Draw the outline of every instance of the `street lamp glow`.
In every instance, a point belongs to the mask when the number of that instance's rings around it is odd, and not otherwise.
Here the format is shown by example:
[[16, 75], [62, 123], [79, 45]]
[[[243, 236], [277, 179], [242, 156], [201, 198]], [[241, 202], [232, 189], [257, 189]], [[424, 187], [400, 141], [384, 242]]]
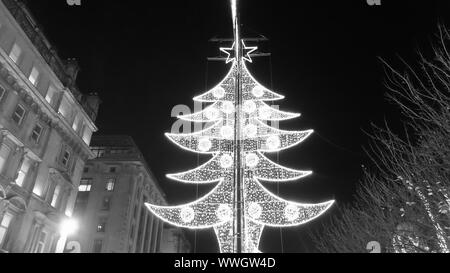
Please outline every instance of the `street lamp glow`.
[[75, 219], [69, 218], [70, 219], [63, 220], [62, 224], [61, 222], [60, 230], [61, 234], [68, 235], [75, 233], [78, 228], [78, 223]]

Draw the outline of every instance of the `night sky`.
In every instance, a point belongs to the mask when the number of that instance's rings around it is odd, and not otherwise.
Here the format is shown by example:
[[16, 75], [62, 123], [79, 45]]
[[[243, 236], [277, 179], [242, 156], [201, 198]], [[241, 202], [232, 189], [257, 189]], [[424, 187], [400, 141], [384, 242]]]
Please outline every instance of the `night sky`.
[[[259, 44], [263, 52], [271, 52], [272, 56], [255, 59], [249, 68], [258, 81], [287, 97], [278, 103], [281, 110], [303, 113], [300, 118], [280, 123], [282, 129], [314, 129], [316, 133], [303, 143], [270, 158], [287, 167], [314, 170], [314, 175], [289, 185], [269, 186], [272, 191], [289, 200], [319, 202], [335, 197], [338, 203], [327, 215], [305, 226], [280, 230], [266, 228], [261, 241], [261, 251], [266, 252], [311, 252], [316, 250], [306, 234], [309, 229], [320, 228], [339, 207], [351, 201], [355, 188], [362, 176], [361, 165], [371, 165], [362, 148], [367, 147], [369, 139], [363, 130], [370, 130], [370, 122], [381, 124], [385, 118], [395, 128], [401, 121], [397, 109], [385, 99], [384, 74], [379, 56], [395, 65], [399, 64], [399, 56], [410, 62], [417, 59], [415, 53], [419, 48], [427, 52], [438, 22], [449, 24], [450, 1], [381, 1], [382, 6], [369, 6], [365, 0], [339, 1], [321, 1], [241, 0], [242, 29], [246, 37], [266, 36], [270, 41]], [[191, 201], [211, 190], [213, 186], [188, 186], [167, 179], [164, 174], [188, 170], [209, 159], [180, 149], [163, 136], [177, 119], [170, 116], [172, 107], [183, 103], [193, 108], [193, 97], [214, 86], [225, 74], [229, 66], [219, 62], [207, 62], [207, 57], [217, 55], [219, 51], [216, 44], [208, 42], [211, 37], [232, 38], [230, 10], [228, 0], [146, 1], [83, 0], [80, 7], [68, 6], [65, 0], [32, 0], [27, 4], [62, 58], [75, 57], [81, 65], [78, 84], [83, 93], [98, 92], [102, 102], [97, 122], [100, 135], [115, 134], [130, 135], [134, 138], [166, 193], [169, 204], [180, 204]], [[187, 232], [197, 252], [214, 252], [218, 249], [212, 229], [198, 232], [196, 241], [194, 232]]]

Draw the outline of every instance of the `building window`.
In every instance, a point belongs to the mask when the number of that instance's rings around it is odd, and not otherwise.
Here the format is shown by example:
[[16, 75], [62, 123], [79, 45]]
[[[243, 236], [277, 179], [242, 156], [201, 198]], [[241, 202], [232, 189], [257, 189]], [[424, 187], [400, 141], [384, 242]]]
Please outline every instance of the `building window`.
[[50, 85], [47, 91], [47, 93], [45, 99], [49, 104], [52, 104], [54, 96], [56, 92], [55, 88], [51, 85]]
[[52, 199], [51, 204], [52, 207], [56, 208], [61, 191], [61, 186], [59, 185], [58, 184], [55, 188]]
[[26, 112], [24, 107], [19, 104], [18, 104], [13, 114], [12, 119], [17, 125], [21, 125], [22, 123]]
[[15, 181], [18, 186], [22, 187], [24, 184], [28, 173], [31, 165], [31, 161], [26, 155], [19, 170], [17, 177]]
[[107, 196], [103, 198], [102, 203], [102, 210], [110, 210], [111, 202], [111, 197]]
[[112, 173], [116, 173], [117, 169], [117, 167], [113, 166], [115, 167], [109, 167], [109, 172]]
[[13, 215], [9, 213], [5, 213], [3, 217], [0, 222], [0, 248], [4, 242], [9, 227], [11, 223], [14, 216]]
[[95, 241], [94, 239], [93, 252], [94, 253], [101, 253], [102, 251], [103, 241], [98, 239], [96, 239]]
[[113, 178], [109, 178], [107, 181], [106, 186], [106, 190], [109, 191], [114, 191], [115, 183], [115, 179]]
[[70, 118], [71, 114], [71, 110], [70, 105], [66, 98], [64, 96], [63, 98], [58, 111], [66, 120], [67, 122]]
[[61, 162], [63, 166], [67, 167], [70, 160], [70, 155], [71, 157], [70, 151], [66, 148], [63, 150]]
[[11, 151], [9, 147], [3, 144], [0, 144], [0, 174], [4, 172], [3, 171], [9, 158]]
[[43, 130], [43, 127], [41, 125], [37, 124], [36, 125], [33, 130], [31, 136], [32, 140], [36, 143], [38, 143], [42, 134]]
[[89, 171], [89, 167], [84, 167], [83, 171], [84, 173], [88, 173]]
[[6, 93], [6, 89], [1, 85], [0, 86], [0, 101], [2, 101]]
[[31, 83], [35, 86], [37, 86], [38, 79], [39, 75], [40, 74], [38, 69], [35, 67], [33, 67], [30, 73], [29, 78], [28, 78]]
[[102, 148], [94, 148], [90, 150], [94, 153], [95, 158], [99, 158], [103, 157], [106, 152], [106, 150]]
[[80, 124], [82, 120], [81, 119], [81, 114], [77, 114], [74, 120], [72, 127], [75, 132], [77, 132], [80, 127]]
[[92, 136], [92, 131], [86, 124], [83, 129], [83, 134], [82, 138], [84, 142], [88, 145], [90, 145], [90, 143]]
[[97, 232], [104, 233], [106, 232], [106, 218], [100, 218], [97, 227]]
[[89, 192], [91, 191], [92, 183], [92, 179], [90, 178], [81, 179], [80, 184], [78, 190], [80, 192]]
[[16, 44], [14, 44], [10, 52], [9, 56], [12, 61], [17, 64], [19, 60], [20, 56], [22, 52], [21, 48]]
[[47, 233], [43, 231], [41, 231], [39, 235], [37, 243], [35, 248], [34, 253], [42, 253], [44, 252], [45, 244], [47, 237]]

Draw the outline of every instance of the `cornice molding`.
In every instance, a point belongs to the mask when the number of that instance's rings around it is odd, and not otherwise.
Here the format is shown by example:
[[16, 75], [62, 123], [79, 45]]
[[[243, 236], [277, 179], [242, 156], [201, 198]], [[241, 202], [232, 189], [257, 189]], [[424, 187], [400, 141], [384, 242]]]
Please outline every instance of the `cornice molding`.
[[[51, 127], [56, 130], [67, 144], [85, 160], [93, 157], [94, 156], [88, 145], [84, 141], [68, 124], [54, 109], [49, 110], [47, 106], [43, 104], [31, 90], [27, 91], [26, 86], [25, 88], [20, 85], [21, 80], [19, 76], [14, 75], [1, 61], [0, 63], [0, 74], [18, 95], [37, 116]], [[50, 113], [46, 113], [47, 110]]]

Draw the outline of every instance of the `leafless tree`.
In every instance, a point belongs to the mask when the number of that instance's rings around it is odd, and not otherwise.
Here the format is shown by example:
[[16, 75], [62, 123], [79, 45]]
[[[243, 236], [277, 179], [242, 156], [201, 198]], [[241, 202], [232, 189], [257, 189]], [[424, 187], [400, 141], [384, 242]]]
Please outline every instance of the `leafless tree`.
[[433, 47], [433, 55], [430, 59], [419, 52], [419, 68], [415, 69], [402, 60], [406, 70], [403, 74], [381, 59], [386, 71], [387, 98], [400, 108], [403, 114], [405, 127], [400, 137], [385, 123], [382, 128], [373, 124], [374, 132], [370, 134], [373, 144], [366, 151], [376, 166], [375, 170], [366, 170], [353, 205], [345, 208], [335, 217], [322, 235], [312, 234], [320, 250], [327, 252], [367, 252], [366, 244], [371, 241], [378, 241], [382, 246], [384, 252], [449, 252], [450, 218], [450, 55], [447, 49], [450, 39], [449, 30], [439, 25], [437, 36], [437, 43]]

